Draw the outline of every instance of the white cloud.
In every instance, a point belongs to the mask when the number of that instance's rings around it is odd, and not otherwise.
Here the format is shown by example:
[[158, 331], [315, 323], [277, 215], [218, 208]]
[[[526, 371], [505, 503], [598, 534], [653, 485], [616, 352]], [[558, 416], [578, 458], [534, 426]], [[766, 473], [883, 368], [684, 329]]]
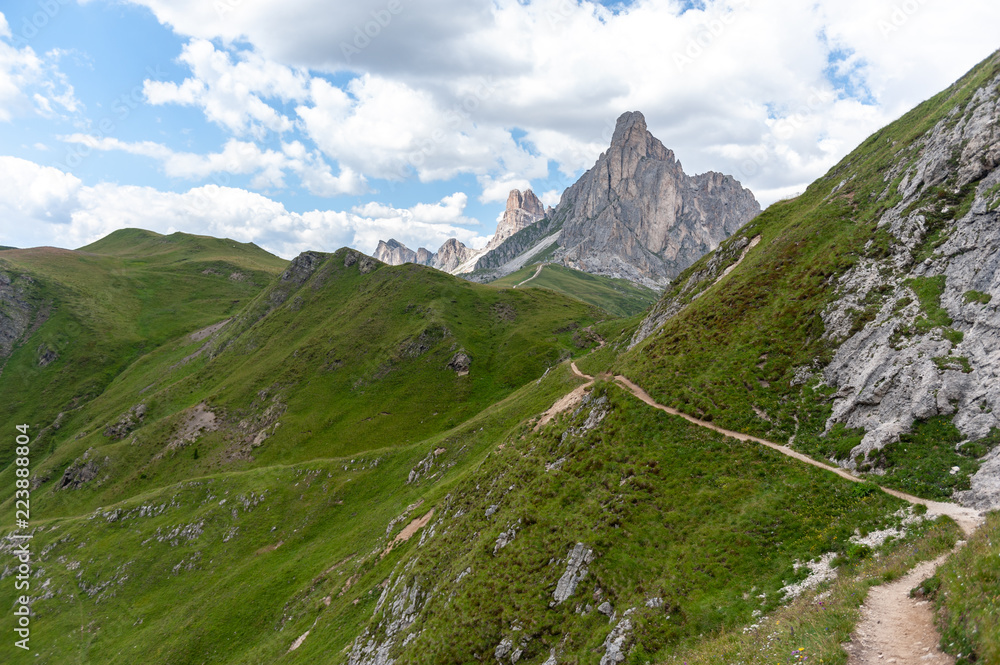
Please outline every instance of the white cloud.
[[486, 239], [467, 226], [479, 226], [477, 221], [463, 215], [468, 201], [464, 193], [457, 193], [432, 204], [419, 204], [402, 210], [371, 203], [348, 211], [316, 210], [300, 213], [287, 210], [283, 204], [260, 194], [237, 188], [208, 185], [181, 192], [167, 192], [148, 187], [103, 183], [87, 187], [71, 174], [13, 157], [0, 157], [0, 217], [5, 221], [0, 230], [0, 243], [21, 246], [49, 244], [57, 237], [61, 246], [74, 247], [84, 246], [119, 228], [139, 227], [163, 233], [181, 231], [232, 238], [244, 242], [253, 242], [287, 259], [305, 250], [333, 251], [347, 245], [371, 253], [381, 238], [395, 237], [414, 246], [426, 241], [435, 248], [452, 236], [472, 245], [482, 245]]
[[282, 144], [282, 151], [262, 150], [256, 143], [229, 139], [221, 152], [202, 155], [188, 152], [176, 152], [162, 144], [150, 141], [126, 142], [113, 137], [99, 137], [76, 133], [60, 137], [64, 142], [83, 145], [92, 150], [119, 151], [150, 158], [162, 162], [165, 174], [173, 178], [192, 179], [203, 179], [219, 174], [254, 175], [252, 186], [257, 189], [286, 188], [285, 176], [286, 170], [295, 173], [309, 192], [321, 196], [333, 196], [343, 194], [360, 194], [368, 191], [366, 180], [350, 169], [342, 169], [340, 175], [333, 175], [331, 168], [317, 152], [310, 152], [298, 141]]
[[15, 117], [34, 113], [46, 117], [52, 117], [64, 112], [74, 113], [80, 109], [80, 103], [75, 97], [73, 88], [57, 66], [62, 52], [54, 49], [40, 58], [29, 45], [18, 48], [5, 16], [0, 12], [0, 121], [9, 122]]
[[[995, 26], [1000, 20], [1000, 5], [981, 2], [945, 5], [921, 0], [825, 0], [799, 4], [775, 0], [707, 0], [702, 8], [682, 12], [678, 2], [639, 0], [613, 11], [591, 1], [429, 0], [418, 8], [402, 1], [399, 12], [387, 14], [388, 0], [353, 1], [287, 0], [279, 5], [268, 3], [131, 0], [150, 7], [162, 21], [196, 40], [220, 38], [225, 45], [252, 43], [254, 57], [286, 67], [361, 74], [344, 89], [314, 77], [296, 109], [307, 135], [327, 156], [368, 177], [396, 178], [413, 170], [423, 182], [471, 172], [489, 188], [505, 178], [544, 181], [550, 159], [567, 178], [590, 166], [607, 144], [614, 119], [625, 110], [643, 110], [653, 132], [682, 159], [689, 171], [717, 170], [732, 173], [762, 193], [804, 184], [820, 175], [867, 134], [950, 83], [996, 47]], [[747, 152], [767, 150], [766, 163], [740, 174]], [[203, 94], [197, 83], [183, 83], [174, 94], [179, 101]], [[512, 139], [514, 129], [523, 131], [530, 153]], [[801, 110], [816, 90], [825, 101]], [[776, 134], [781, 122], [795, 124], [792, 131]], [[480, 197], [488, 202], [499, 198], [493, 189]]]
[[[74, 176], [51, 167], [42, 166], [30, 161], [8, 156], [0, 156], [0, 216], [11, 234], [15, 229], [41, 222], [46, 224], [63, 225], [70, 223], [72, 210], [78, 205], [77, 198], [82, 186], [81, 181]], [[50, 237], [62, 237], [61, 232]]]
[[258, 137], [269, 131], [281, 134], [290, 131], [293, 122], [263, 100], [275, 99], [285, 102], [302, 100], [306, 94], [307, 77], [304, 73], [265, 59], [253, 51], [239, 51], [236, 63], [228, 52], [217, 50], [211, 42], [198, 38], [185, 45], [179, 60], [190, 68], [193, 75], [179, 84], [167, 81], [145, 80], [143, 90], [149, 104], [160, 105], [171, 103], [201, 107], [207, 119], [238, 135], [250, 134]]

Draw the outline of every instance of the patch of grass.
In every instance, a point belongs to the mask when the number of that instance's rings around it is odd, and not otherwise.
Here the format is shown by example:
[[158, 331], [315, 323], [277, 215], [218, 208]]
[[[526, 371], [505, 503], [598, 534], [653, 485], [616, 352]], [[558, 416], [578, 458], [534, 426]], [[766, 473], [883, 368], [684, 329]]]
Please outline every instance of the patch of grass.
[[992, 295], [979, 291], [971, 290], [963, 293], [963, 299], [966, 304], [977, 303], [985, 305], [990, 303], [992, 299]]
[[730, 628], [670, 657], [662, 662], [672, 665], [715, 665], [719, 663], [740, 663], [744, 665], [768, 665], [803, 662], [843, 665], [848, 661], [842, 645], [847, 642], [861, 617], [860, 608], [870, 588], [901, 577], [917, 563], [933, 559], [950, 550], [962, 534], [951, 519], [942, 518], [932, 522], [926, 522], [912, 530], [903, 540], [886, 543], [876, 557], [862, 556], [846, 561], [839, 569], [837, 579], [760, 619], [754, 629]]
[[886, 446], [877, 456], [877, 466], [885, 469], [885, 475], [879, 479], [885, 485], [919, 496], [936, 499], [948, 499], [954, 491], [969, 489], [969, 478], [979, 469], [981, 457], [996, 443], [991, 437], [975, 442], [958, 446], [965, 438], [948, 416], [939, 416], [915, 423], [911, 432], [901, 436], [899, 442]]
[[[650, 289], [632, 283], [627, 280], [594, 275], [555, 264], [545, 264], [538, 276], [518, 288], [542, 288], [551, 290], [599, 307], [613, 316], [622, 317], [633, 316], [645, 310], [657, 300], [659, 293]], [[496, 287], [508, 288], [521, 283], [533, 276], [537, 270], [538, 265], [530, 265], [516, 272], [490, 283]]]
[[945, 328], [942, 332], [942, 336], [947, 340], [951, 342], [954, 347], [961, 344], [964, 339], [964, 333], [958, 330], [951, 328]]
[[920, 277], [907, 280], [906, 283], [916, 295], [920, 304], [923, 315], [915, 321], [915, 326], [918, 332], [925, 333], [936, 327], [946, 327], [951, 326], [953, 321], [946, 310], [941, 307], [941, 297], [945, 288], [946, 279], [944, 275], [930, 277]]
[[[971, 373], [973, 370], [967, 357], [951, 356], [945, 357], [936, 357], [932, 359], [939, 369], [943, 371], [948, 370], [962, 371], [964, 373]], [[953, 343], [959, 343], [953, 341]]]
[[938, 610], [937, 621], [942, 634], [942, 644], [947, 652], [958, 657], [956, 663], [960, 665], [982, 664], [1000, 662], [1000, 513], [994, 512], [988, 515], [985, 523], [969, 540], [966, 546], [960, 550], [939, 569], [933, 580], [932, 586], [936, 587], [935, 604]]

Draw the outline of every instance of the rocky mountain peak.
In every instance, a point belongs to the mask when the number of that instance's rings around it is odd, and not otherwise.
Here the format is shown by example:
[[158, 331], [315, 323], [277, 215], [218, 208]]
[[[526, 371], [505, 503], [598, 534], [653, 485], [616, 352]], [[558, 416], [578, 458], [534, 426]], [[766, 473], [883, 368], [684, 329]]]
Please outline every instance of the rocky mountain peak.
[[410, 249], [403, 244], [392, 238], [387, 241], [380, 241], [373, 255], [378, 260], [389, 265], [401, 265], [405, 263], [415, 263], [423, 265], [430, 265], [433, 259], [434, 255], [424, 248], [420, 248], [416, 251]]
[[429, 265], [446, 272], [452, 272], [469, 259], [476, 252], [455, 238], [450, 238], [443, 243], [436, 254], [434, 254]]
[[644, 116], [638, 112], [627, 112], [618, 119], [610, 147], [581, 179], [565, 192], [553, 216], [564, 220], [556, 258], [567, 266], [593, 273], [625, 278], [654, 287], [663, 286], [761, 211], [752, 193], [730, 176], [714, 173], [692, 177], [686, 174], [672, 152], [649, 132]]
[[655, 137], [649, 131], [642, 112], [634, 111], [622, 114], [618, 119], [609, 150], [601, 157], [613, 154], [621, 155], [624, 153], [633, 155], [637, 158], [648, 157], [667, 162], [676, 162], [674, 153], [668, 149]]
[[498, 223], [495, 234], [487, 246], [487, 251], [494, 249], [516, 233], [541, 220], [545, 215], [544, 206], [530, 188], [522, 192], [514, 188], [509, 194], [505, 211]]

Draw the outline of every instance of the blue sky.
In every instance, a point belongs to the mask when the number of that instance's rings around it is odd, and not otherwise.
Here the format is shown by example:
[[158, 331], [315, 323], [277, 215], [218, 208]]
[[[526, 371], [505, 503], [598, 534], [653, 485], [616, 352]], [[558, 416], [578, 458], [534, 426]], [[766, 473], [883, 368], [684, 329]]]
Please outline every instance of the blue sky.
[[586, 2], [571, 0], [426, 0], [245, 2], [241, 0], [7, 0], [0, 24], [0, 245], [77, 247], [122, 226], [222, 235], [257, 243], [286, 257], [307, 249], [333, 250], [347, 244], [370, 253], [380, 237], [435, 248], [449, 236], [480, 247], [492, 233], [509, 189], [531, 187], [550, 205], [606, 148], [616, 116], [630, 110], [644, 111], [651, 131], [673, 150], [690, 173], [715, 170], [736, 175], [765, 205], [802, 189], [873, 131], [953, 81], [1000, 45], [989, 28], [1000, 20], [1000, 9], [984, 1], [944, 7], [931, 2], [823, 1], [796, 7], [775, 0]]

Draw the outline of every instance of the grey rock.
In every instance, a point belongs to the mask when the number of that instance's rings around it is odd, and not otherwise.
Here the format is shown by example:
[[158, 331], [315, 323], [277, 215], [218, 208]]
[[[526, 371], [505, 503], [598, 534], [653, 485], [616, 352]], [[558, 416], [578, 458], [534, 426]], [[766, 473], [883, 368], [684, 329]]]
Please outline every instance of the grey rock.
[[523, 192], [515, 189], [510, 192], [507, 201], [505, 211], [499, 221], [494, 235], [486, 246], [487, 251], [492, 250], [498, 247], [511, 236], [541, 220], [545, 215], [544, 207], [532, 190], [528, 189]]
[[653, 287], [662, 287], [760, 213], [760, 207], [753, 194], [730, 176], [711, 172], [692, 177], [686, 174], [672, 152], [651, 134], [641, 112], [624, 113], [619, 119], [609, 148], [580, 180], [565, 191], [553, 216], [565, 215], [556, 260], [570, 267], [597, 274], [623, 278]]
[[517, 532], [516, 527], [511, 527], [498, 536], [493, 553], [495, 557], [500, 550], [504, 548], [511, 543], [515, 539]]
[[123, 415], [114, 423], [107, 426], [104, 431], [105, 436], [116, 440], [120, 440], [124, 438], [141, 425], [145, 417], [147, 408], [145, 404], [140, 404], [135, 406]]
[[470, 373], [472, 358], [462, 351], [458, 351], [452, 358], [447, 365], [448, 369], [455, 371], [458, 376], [464, 376]]
[[582, 543], [578, 543], [569, 551], [566, 570], [558, 581], [553, 596], [556, 606], [572, 596], [578, 585], [588, 574], [587, 565], [593, 561], [593, 551]]
[[624, 661], [627, 657], [626, 644], [633, 627], [630, 619], [626, 615], [612, 630], [605, 640], [604, 645], [605, 652], [600, 661], [600, 665], [616, 665]]
[[72, 490], [79, 489], [85, 484], [96, 478], [100, 470], [100, 466], [93, 460], [86, 461], [76, 460], [71, 466], [67, 468], [62, 477], [57, 488], [58, 490], [67, 489]]
[[282, 282], [291, 282], [300, 285], [307, 281], [327, 256], [318, 252], [308, 251], [302, 253], [293, 260], [282, 274], [280, 278]]
[[[903, 200], [884, 213], [878, 224], [893, 237], [890, 257], [860, 261], [836, 282], [838, 298], [823, 314], [827, 337], [840, 348], [823, 373], [824, 382], [837, 389], [827, 429], [839, 422], [850, 428], [863, 428], [866, 434], [844, 464], [853, 468], [910, 429], [916, 421], [940, 415], [953, 416], [953, 422], [970, 441], [981, 438], [1000, 425], [1000, 258], [1000, 212], [996, 209], [1000, 182], [1000, 101], [1000, 76], [979, 90], [965, 108], [957, 108], [914, 144], [885, 175], [887, 184], [901, 178], [898, 191]], [[921, 333], [912, 324], [924, 314], [908, 279], [945, 277], [940, 305], [952, 320], [951, 328], [964, 334], [957, 345], [945, 338], [941, 326]], [[955, 494], [962, 503], [982, 509], [1000, 506], [1000, 465], [994, 452], [972, 480], [972, 489]], [[947, 220], [947, 209], [941, 209], [930, 188], [945, 187], [956, 191], [965, 186], [975, 187], [971, 208], [958, 219]], [[925, 260], [915, 262], [929, 231], [928, 214], [944, 215], [946, 240]], [[853, 325], [867, 298], [878, 290], [886, 292], [874, 320], [852, 335]], [[990, 295], [993, 299], [986, 305], [964, 297], [970, 290]], [[897, 193], [885, 190], [883, 198]]]
[[476, 252], [472, 249], [466, 246], [455, 238], [451, 238], [446, 241], [435, 254], [431, 255], [429, 265], [440, 270], [451, 273], [455, 272], [458, 268], [472, 257]]
[[436, 253], [420, 247], [415, 252], [393, 238], [388, 241], [380, 241], [374, 253], [374, 258], [389, 265], [396, 266], [408, 263], [430, 266], [446, 272], [453, 272], [472, 257], [476, 252], [459, 241], [455, 237], [445, 241]]
[[494, 650], [494, 655], [497, 660], [501, 661], [511, 653], [513, 649], [513, 640], [508, 637], [502, 640]]
[[597, 611], [602, 614], [609, 617], [610, 620], [614, 615], [614, 611], [612, 606], [609, 601], [604, 601], [597, 607]]
[[0, 372], [15, 348], [31, 334], [32, 330], [36, 328], [44, 321], [45, 315], [40, 311], [35, 301], [35, 282], [30, 276], [0, 270]]

